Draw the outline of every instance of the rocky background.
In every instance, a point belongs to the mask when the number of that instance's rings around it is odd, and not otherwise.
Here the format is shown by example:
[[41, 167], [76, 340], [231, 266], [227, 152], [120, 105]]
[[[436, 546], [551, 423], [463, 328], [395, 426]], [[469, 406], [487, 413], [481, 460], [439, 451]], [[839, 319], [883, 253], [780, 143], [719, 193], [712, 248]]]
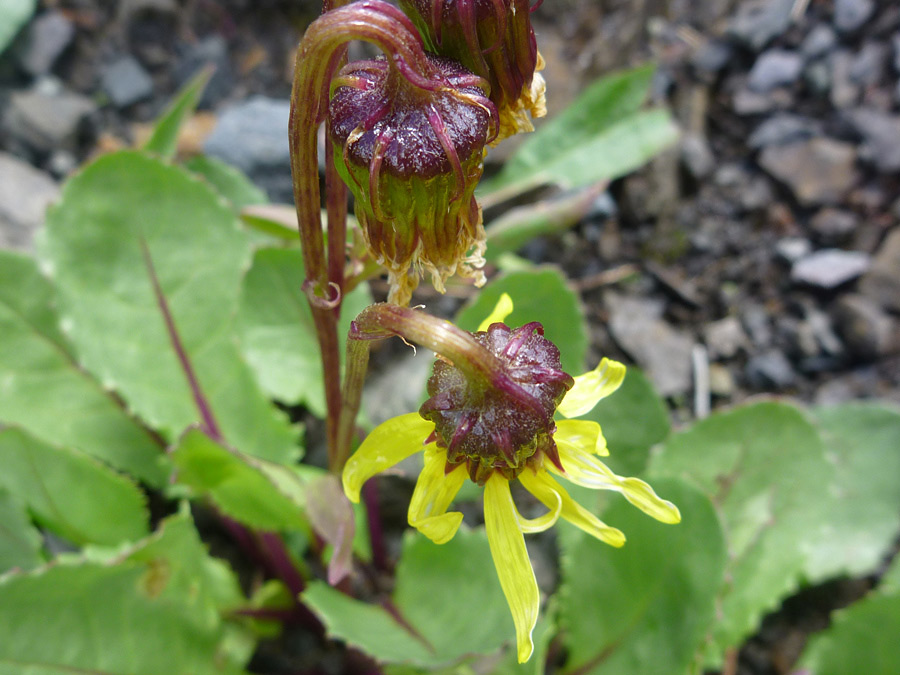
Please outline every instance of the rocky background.
[[[547, 69], [550, 114], [562, 110], [586, 83], [612, 70], [653, 59], [660, 64], [651, 96], [670, 106], [684, 131], [679, 145], [636, 174], [614, 183], [570, 233], [533, 240], [520, 253], [534, 262], [561, 264], [582, 294], [594, 328], [594, 351], [640, 364], [671, 403], [675, 417], [683, 421], [758, 394], [774, 392], [820, 405], [873, 396], [900, 403], [900, 3], [884, 0], [546, 0], [533, 16]], [[319, 6], [312, 0], [74, 0], [46, 1], [0, 60], [0, 246], [28, 250], [48, 204], [55, 202], [63, 179], [94, 154], [139, 143], [178, 88], [208, 62], [217, 69], [180, 145], [184, 155], [206, 151], [241, 168], [277, 202], [292, 199], [286, 136], [293, 48]], [[756, 663], [752, 644], [742, 654], [739, 673], [786, 673], [791, 630], [774, 618], [780, 638], [767, 641]], [[488, 157], [490, 171], [509, 153], [508, 145]], [[831, 588], [830, 603], [847, 590]], [[437, 305], [452, 308], [458, 297]]]

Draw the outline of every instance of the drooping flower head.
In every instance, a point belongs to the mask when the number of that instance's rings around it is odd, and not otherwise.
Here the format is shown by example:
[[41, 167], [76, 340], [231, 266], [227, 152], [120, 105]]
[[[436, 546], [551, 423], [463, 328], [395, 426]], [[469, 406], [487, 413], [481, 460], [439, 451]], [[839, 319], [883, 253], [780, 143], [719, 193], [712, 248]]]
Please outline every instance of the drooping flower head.
[[430, 273], [434, 287], [443, 293], [445, 280], [455, 273], [475, 279], [478, 285], [485, 283], [482, 271], [485, 236], [474, 191], [483, 170], [483, 150], [496, 126], [496, 109], [486, 96], [487, 82], [448, 59], [428, 55], [422, 64], [423, 72], [411, 72], [384, 58], [353, 62], [343, 69], [332, 83], [329, 117], [336, 167], [356, 199], [356, 211], [368, 249], [374, 259], [388, 269], [391, 285], [390, 302], [406, 305], [422, 273]]
[[[369, 331], [369, 337], [400, 334], [420, 342], [432, 332], [448, 334], [432, 344], [447, 345], [446, 354], [439, 353], [428, 387], [430, 397], [419, 411], [391, 419], [374, 429], [346, 464], [343, 474], [344, 491], [356, 503], [364, 481], [424, 448], [424, 467], [417, 481], [408, 512], [409, 523], [438, 544], [451, 540], [462, 522], [462, 513], [447, 511], [466, 477], [484, 487], [484, 520], [492, 557], [516, 627], [518, 661], [527, 661], [533, 650], [532, 634], [539, 612], [539, 593], [522, 534], [547, 530], [561, 517], [610, 545], [623, 546], [626, 537], [573, 500], [554, 475], [586, 487], [616, 491], [640, 509], [664, 523], [679, 523], [680, 514], [676, 506], [658, 497], [646, 481], [616, 475], [597, 458], [609, 454], [599, 425], [592, 421], [569, 419], [588, 413], [598, 401], [616, 390], [624, 380], [625, 366], [604, 358], [595, 370], [574, 378], [561, 371], [559, 353], [536, 322], [512, 330], [501, 322], [513, 309], [506, 295], [492, 315], [471, 335], [435, 319], [431, 327], [415, 327], [407, 333], [401, 332], [402, 324], [389, 315], [382, 325], [383, 332]], [[549, 509], [535, 520], [521, 517], [511, 497], [510, 483], [514, 479]], [[567, 419], [554, 420], [555, 412]]]
[[533, 130], [529, 116], [536, 118], [546, 114], [544, 79], [536, 72], [543, 67], [531, 22], [529, 0], [400, 0], [399, 4], [422, 32], [429, 47], [435, 53], [453, 58], [490, 83], [492, 100], [500, 111], [500, 132], [495, 142], [514, 134]]

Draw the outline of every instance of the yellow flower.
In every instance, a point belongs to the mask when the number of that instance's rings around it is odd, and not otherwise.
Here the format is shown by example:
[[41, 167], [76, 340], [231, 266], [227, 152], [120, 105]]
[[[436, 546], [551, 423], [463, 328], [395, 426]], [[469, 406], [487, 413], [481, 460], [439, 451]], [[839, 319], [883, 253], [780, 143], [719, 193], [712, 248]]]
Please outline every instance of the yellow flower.
[[[550, 405], [566, 419], [548, 421], [549, 434], [536, 430], [530, 443], [521, 443], [519, 430], [489, 428], [486, 433], [500, 445], [492, 452], [464, 449], [460, 436], [476, 427], [464, 413], [455, 433], [440, 432], [444, 420], [431, 421], [422, 415], [438, 416], [448, 410], [457, 411], [461, 404], [447, 388], [446, 366], [439, 357], [428, 389], [432, 396], [420, 412], [397, 416], [376, 427], [346, 464], [343, 474], [343, 487], [350, 501], [358, 502], [365, 481], [424, 448], [424, 467], [417, 480], [407, 515], [410, 524], [439, 545], [453, 538], [463, 519], [462, 512], [447, 511], [467, 476], [484, 486], [484, 519], [492, 557], [515, 623], [519, 663], [527, 661], [533, 652], [532, 633], [539, 613], [539, 592], [522, 533], [541, 532], [553, 526], [560, 517], [616, 548], [625, 544], [625, 536], [573, 500], [554, 475], [588, 488], [616, 491], [647, 514], [667, 524], [681, 521], [677, 506], [657, 496], [651, 487], [641, 479], [617, 476], [597, 458], [609, 454], [599, 424], [593, 421], [570, 419], [588, 413], [598, 401], [616, 391], [624, 379], [625, 366], [604, 358], [595, 370], [572, 379], [560, 371], [556, 373], [531, 352], [516, 354], [515, 369], [521, 384], [523, 363], [541, 374], [533, 379], [542, 383], [553, 381], [565, 394], [561, 401], [550, 398]], [[495, 310], [474, 335], [486, 344], [501, 337], [520, 348], [530, 339], [546, 354], [549, 344], [558, 370], [558, 350], [542, 336], [539, 324], [531, 324], [512, 332], [501, 323], [512, 310], [512, 303], [505, 294]], [[512, 499], [509, 482], [516, 479], [549, 510], [535, 519], [524, 519], [519, 513]], [[464, 403], [489, 401], [485, 405], [497, 404], [491, 393], [478, 392]], [[529, 426], [519, 409], [510, 419], [524, 426]], [[533, 415], [540, 417], [540, 406]]]

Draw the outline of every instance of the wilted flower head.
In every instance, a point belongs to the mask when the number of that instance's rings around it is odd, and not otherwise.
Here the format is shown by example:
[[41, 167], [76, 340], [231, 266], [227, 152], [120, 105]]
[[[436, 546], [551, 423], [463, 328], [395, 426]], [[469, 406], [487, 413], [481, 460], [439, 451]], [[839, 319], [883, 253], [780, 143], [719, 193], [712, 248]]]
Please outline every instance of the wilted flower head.
[[333, 80], [329, 116], [336, 166], [356, 198], [356, 211], [368, 249], [376, 261], [388, 268], [391, 283], [390, 302], [407, 304], [420, 276], [428, 271], [436, 288], [443, 293], [445, 280], [454, 273], [475, 278], [477, 284], [485, 283], [482, 271], [485, 236], [473, 190], [482, 174], [484, 146], [495, 127], [495, 107], [486, 97], [487, 83], [452, 60], [428, 56], [426, 73], [411, 73], [382, 58], [351, 63]]
[[[471, 337], [475, 343], [457, 348], [453, 364], [439, 356], [428, 386], [430, 397], [418, 412], [393, 418], [374, 429], [344, 467], [343, 483], [346, 496], [357, 503], [364, 481], [424, 448], [424, 467], [419, 477], [408, 509], [408, 522], [436, 543], [443, 544], [452, 538], [462, 522], [462, 513], [447, 511], [466, 477], [483, 486], [485, 527], [494, 563], [516, 627], [518, 660], [524, 663], [533, 651], [532, 633], [539, 612], [539, 593], [522, 534], [545, 531], [561, 517], [597, 538], [616, 547], [624, 545], [625, 536], [573, 500], [552, 474], [586, 487], [620, 492], [628, 501], [663, 523], [679, 523], [680, 514], [676, 506], [658, 497], [646, 481], [616, 475], [597, 458], [609, 454], [598, 423], [571, 419], [553, 420], [554, 411], [569, 419], [587, 413], [603, 398], [614, 392], [624, 380], [625, 366], [604, 358], [595, 370], [573, 379], [561, 370], [558, 348], [545, 338], [539, 322], [512, 329], [501, 322], [513, 309], [507, 295], [495, 311]], [[524, 519], [518, 512], [511, 495], [510, 481], [516, 479], [549, 510], [536, 519]], [[457, 358], [468, 349], [480, 363], [490, 363], [491, 376], [486, 379]], [[454, 337], [454, 348], [469, 338]]]
[[490, 97], [500, 112], [500, 131], [495, 142], [519, 132], [532, 131], [533, 127], [529, 117], [540, 117], [546, 114], [544, 79], [536, 72], [543, 67], [530, 20], [529, 0], [400, 0], [399, 4], [422, 32], [430, 49], [438, 54], [456, 59], [473, 72], [489, 81], [491, 89]]

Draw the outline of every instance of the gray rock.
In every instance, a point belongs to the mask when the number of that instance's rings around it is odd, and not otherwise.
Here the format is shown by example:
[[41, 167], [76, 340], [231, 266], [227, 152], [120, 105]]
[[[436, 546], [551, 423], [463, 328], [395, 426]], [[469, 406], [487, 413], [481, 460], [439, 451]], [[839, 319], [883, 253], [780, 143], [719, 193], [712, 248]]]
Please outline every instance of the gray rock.
[[682, 136], [681, 147], [681, 161], [694, 179], [701, 180], [709, 176], [715, 168], [716, 160], [704, 136], [694, 133], [687, 133]]
[[893, 67], [896, 72], [900, 75], [900, 32], [894, 34], [891, 41], [893, 49]]
[[213, 66], [213, 72], [198, 104], [200, 108], [209, 108], [224, 100], [230, 93], [235, 83], [234, 74], [229, 55], [228, 45], [225, 39], [218, 35], [213, 35], [187, 47], [180, 55], [173, 72], [175, 80], [179, 87], [184, 86], [202, 67]]
[[787, 186], [802, 206], [838, 203], [857, 181], [857, 174], [855, 170], [856, 150], [853, 145], [822, 137], [784, 145], [766, 147], [760, 156], [759, 163], [770, 175]]
[[18, 54], [18, 60], [23, 70], [33, 76], [40, 76], [49, 73], [58, 58], [71, 42], [74, 36], [74, 27], [61, 11], [49, 11], [39, 16], [30, 24], [26, 37]]
[[663, 304], [654, 300], [627, 296], [621, 296], [610, 293], [605, 297], [610, 309], [609, 330], [617, 342], [646, 372], [662, 396], [681, 395], [691, 389], [691, 354], [694, 342], [689, 335], [672, 327], [662, 319]]
[[34, 232], [43, 223], [47, 206], [59, 198], [59, 187], [51, 177], [10, 154], [0, 152], [0, 248], [9, 248], [27, 250], [31, 249]]
[[789, 90], [782, 88], [778, 88], [765, 92], [752, 91], [748, 86], [737, 90], [732, 99], [732, 105], [736, 113], [740, 115], [756, 115], [789, 108], [793, 106], [794, 100]]
[[609, 191], [604, 191], [592, 202], [585, 216], [585, 220], [602, 221], [618, 216], [618, 206]]
[[769, 146], [786, 144], [811, 138], [821, 133], [821, 126], [818, 122], [808, 118], [789, 113], [779, 113], [773, 115], [765, 120], [756, 128], [747, 141], [748, 148], [761, 149]]
[[121, 108], [127, 107], [152, 96], [154, 88], [152, 78], [136, 59], [130, 56], [124, 56], [105, 66], [101, 70], [101, 86], [116, 107]]
[[804, 71], [804, 80], [807, 86], [812, 93], [818, 95], [824, 95], [829, 92], [832, 84], [831, 69], [828, 63], [824, 59], [819, 59], [808, 64]]
[[791, 11], [795, 0], [746, 0], [738, 4], [738, 9], [728, 28], [729, 35], [757, 52], [773, 39], [784, 33], [791, 24]]
[[900, 313], [900, 226], [895, 226], [889, 233], [875, 255], [869, 270], [860, 282], [860, 291], [886, 310]]
[[840, 334], [850, 353], [859, 359], [865, 361], [877, 359], [900, 350], [900, 321], [891, 317], [874, 302], [865, 296], [857, 294], [847, 294], [840, 297], [835, 304], [833, 312], [835, 323]]
[[845, 108], [856, 104], [859, 100], [861, 93], [861, 88], [852, 79], [850, 75], [855, 59], [854, 55], [847, 50], [841, 49], [832, 53], [830, 61], [830, 74], [831, 78], [830, 99], [835, 108]]
[[749, 345], [749, 340], [741, 325], [740, 320], [736, 317], [731, 316], [706, 325], [703, 332], [704, 340], [709, 352], [710, 359], [714, 360], [731, 358], [737, 355], [739, 351], [746, 349]]
[[850, 81], [863, 87], [875, 85], [880, 82], [885, 73], [888, 59], [888, 46], [882, 42], [867, 41], [856, 55], [851, 64], [849, 72]]
[[792, 268], [791, 277], [794, 282], [826, 290], [834, 289], [864, 274], [869, 268], [871, 264], [870, 256], [865, 253], [857, 251], [846, 251], [838, 249], [823, 249], [797, 261]]
[[286, 136], [290, 112], [290, 101], [257, 96], [222, 110], [215, 127], [205, 143], [205, 153], [223, 160], [249, 174], [262, 170], [290, 168], [290, 155]]
[[698, 75], [705, 76], [705, 79], [710, 80], [725, 68], [733, 57], [734, 53], [732, 46], [725, 42], [718, 40], [709, 40], [697, 49], [692, 56], [691, 63]]
[[745, 185], [738, 191], [738, 202], [743, 209], [748, 212], [759, 211], [764, 210], [771, 206], [775, 199], [772, 187], [768, 178], [763, 175], [752, 175]]
[[850, 33], [854, 32], [863, 26], [872, 16], [876, 8], [875, 0], [835, 0], [833, 22], [838, 31], [844, 33]]
[[777, 87], [789, 85], [793, 83], [799, 78], [804, 64], [802, 56], [798, 52], [782, 49], [771, 49], [758, 57], [750, 72], [748, 80], [748, 87], [755, 92], [767, 92]]
[[777, 390], [789, 387], [796, 381], [797, 375], [789, 360], [780, 350], [769, 350], [763, 353], [753, 356], [747, 363], [745, 371], [748, 382], [754, 387], [760, 389], [768, 389], [773, 388]]
[[900, 116], [892, 115], [870, 108], [860, 108], [849, 113], [848, 118], [853, 127], [865, 141], [860, 151], [861, 157], [872, 163], [879, 172], [890, 173], [900, 171]]
[[787, 237], [779, 240], [775, 246], [775, 251], [779, 258], [791, 264], [809, 255], [812, 250], [812, 246], [809, 240], [801, 237]]
[[803, 41], [800, 48], [801, 52], [805, 58], [812, 59], [820, 57], [825, 55], [835, 47], [837, 43], [837, 37], [834, 31], [830, 26], [820, 23], [814, 27]]
[[50, 152], [59, 148], [73, 150], [77, 144], [79, 131], [85, 119], [95, 111], [96, 107], [91, 100], [81, 95], [65, 91], [54, 93], [34, 89], [29, 91], [13, 93], [4, 120], [5, 127], [9, 133], [33, 149], [44, 152]]
[[815, 214], [810, 221], [810, 227], [820, 241], [825, 244], [830, 245], [840, 244], [848, 240], [855, 230], [858, 224], [858, 219], [854, 213], [833, 208], [824, 208]]
[[753, 304], [748, 304], [742, 308], [741, 319], [742, 324], [747, 334], [754, 345], [761, 348], [766, 348], [772, 344], [773, 334], [769, 315], [761, 305]]

